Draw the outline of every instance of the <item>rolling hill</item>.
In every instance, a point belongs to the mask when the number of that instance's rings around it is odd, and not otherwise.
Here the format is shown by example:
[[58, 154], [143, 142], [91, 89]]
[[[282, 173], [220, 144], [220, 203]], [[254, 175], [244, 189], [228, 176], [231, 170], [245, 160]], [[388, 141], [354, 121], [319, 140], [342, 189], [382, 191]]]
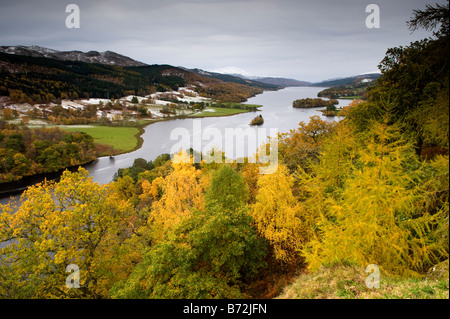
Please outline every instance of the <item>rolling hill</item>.
[[374, 80], [381, 76], [381, 74], [379, 73], [367, 73], [369, 74], [364, 74], [348, 77], [325, 80], [320, 82], [313, 83], [312, 86], [325, 87], [331, 87], [347, 85], [353, 84], [356, 82], [364, 80]]
[[238, 81], [231, 77], [207, 76], [169, 65], [147, 65], [143, 63], [110, 51], [101, 53], [94, 51], [83, 53], [79, 51], [69, 51], [63, 52], [35, 46], [31, 47], [18, 46], [14, 47], [8, 47], [2, 46], [0, 50], [0, 95], [9, 96], [14, 100], [22, 101], [47, 102], [55, 101], [60, 98], [118, 98], [128, 95], [147, 95], [157, 91], [177, 90], [179, 87], [188, 86], [204, 96], [227, 102], [241, 102], [268, 89], [278, 89], [279, 87], [251, 81]]
[[323, 90], [318, 93], [318, 97], [324, 97], [332, 99], [345, 98], [352, 99], [356, 98], [363, 99], [367, 99], [367, 91], [370, 86], [379, 78], [381, 74], [375, 74], [368, 74], [335, 80], [326, 81], [320, 83], [331, 84], [325, 86], [330, 86], [332, 87]]
[[264, 82], [257, 79], [252, 79], [237, 75], [226, 74], [214, 72], [207, 71], [199, 69], [189, 69], [189, 71], [193, 72], [200, 75], [216, 79], [227, 82], [231, 82], [256, 87], [261, 87], [267, 90], [274, 90], [279, 89], [286, 86], [282, 84], [271, 83], [268, 81]]
[[134, 60], [130, 58], [111, 51], [100, 52], [96, 51], [83, 52], [79, 51], [60, 51], [39, 46], [0, 46], [0, 52], [19, 55], [35, 57], [42, 57], [65, 61], [78, 61], [90, 63], [98, 63], [111, 65], [130, 66], [143, 66], [147, 64]]

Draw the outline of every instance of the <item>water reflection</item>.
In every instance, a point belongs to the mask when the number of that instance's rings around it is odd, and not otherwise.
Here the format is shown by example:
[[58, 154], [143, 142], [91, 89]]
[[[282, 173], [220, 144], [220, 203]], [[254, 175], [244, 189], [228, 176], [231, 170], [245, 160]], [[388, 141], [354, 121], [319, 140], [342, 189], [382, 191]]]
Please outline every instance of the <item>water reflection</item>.
[[[291, 129], [297, 128], [300, 121], [308, 122], [311, 116], [318, 115], [323, 119], [329, 121], [337, 120], [337, 118], [322, 116], [319, 110], [324, 108], [302, 109], [292, 107], [292, 102], [297, 99], [306, 98], [316, 98], [318, 92], [324, 89], [320, 87], [291, 87], [276, 91], [267, 91], [248, 100], [247, 104], [262, 104], [260, 111], [246, 113], [225, 117], [216, 117], [202, 118], [200, 130], [194, 123], [197, 119], [179, 119], [154, 123], [145, 127], [142, 137], [144, 141], [141, 148], [133, 152], [112, 157], [103, 157], [85, 166], [96, 183], [103, 184], [109, 183], [119, 168], [131, 167], [136, 158], [143, 158], [149, 161], [164, 153], [169, 153], [178, 140], [170, 140], [170, 133], [177, 128], [185, 128], [192, 140], [200, 138], [202, 148], [210, 141], [201, 139], [201, 137], [206, 130], [214, 128], [220, 130], [221, 134], [225, 139], [225, 129], [230, 128], [237, 128], [248, 129], [250, 121], [257, 115], [262, 114], [265, 123], [253, 129], [265, 128], [268, 133], [270, 128], [274, 128], [281, 132], [287, 132]], [[249, 145], [244, 139], [246, 154], [254, 154], [258, 145]], [[0, 203], [5, 204], [9, 202], [9, 195], [0, 196]], [[350, 104], [350, 100], [338, 100], [340, 107]], [[221, 143], [225, 147], [225, 140]]]
[[[174, 129], [183, 128], [187, 130], [191, 139], [196, 139], [206, 130], [213, 128], [219, 129], [225, 138], [225, 128], [238, 128], [247, 129], [251, 120], [260, 113], [263, 117], [265, 123], [257, 128], [275, 128], [280, 132], [287, 132], [291, 129], [297, 128], [300, 121], [308, 122], [310, 117], [314, 115], [320, 115], [324, 120], [331, 121], [336, 119], [332, 117], [323, 117], [319, 110], [324, 108], [302, 109], [292, 107], [292, 102], [297, 99], [306, 98], [316, 98], [318, 92], [325, 88], [316, 87], [291, 87], [276, 91], [268, 91], [249, 99], [247, 103], [263, 105], [261, 111], [245, 113], [227, 117], [213, 118], [201, 118], [201, 130], [195, 130], [194, 119], [180, 119], [155, 123], [146, 127], [143, 135], [144, 143], [140, 149], [131, 153], [115, 156], [113, 161], [108, 157], [101, 158], [86, 167], [95, 181], [101, 184], [109, 183], [119, 168], [131, 167], [135, 158], [143, 158], [147, 160], [154, 160], [158, 155], [169, 152], [178, 140], [170, 140], [170, 134]], [[257, 145], [245, 145], [245, 149], [252, 155], [256, 151]], [[338, 100], [340, 107], [350, 104], [350, 100]], [[205, 147], [208, 141], [202, 140], [201, 148]], [[225, 146], [225, 141], [221, 144]]]

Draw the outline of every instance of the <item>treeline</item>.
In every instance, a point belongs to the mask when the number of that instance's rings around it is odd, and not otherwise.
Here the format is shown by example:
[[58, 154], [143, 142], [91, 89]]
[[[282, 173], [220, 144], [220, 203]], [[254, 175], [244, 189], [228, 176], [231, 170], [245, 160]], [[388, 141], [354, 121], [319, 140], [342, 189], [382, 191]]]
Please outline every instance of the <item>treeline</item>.
[[20, 127], [2, 122], [0, 125], [0, 183], [14, 181], [18, 180], [25, 176], [56, 171], [69, 167], [86, 163], [96, 158], [95, 149], [92, 137], [84, 133], [68, 133], [57, 128], [41, 129], [42, 128], [31, 129], [21, 126]]
[[118, 98], [130, 94], [149, 94], [155, 92], [155, 85], [153, 78], [144, 76], [125, 67], [87, 63], [76, 61], [64, 61], [49, 59], [23, 56], [0, 53], [0, 59], [3, 63], [0, 69], [0, 94], [5, 95], [13, 94], [12, 99], [22, 102], [28, 102], [43, 103], [65, 98], [89, 98], [93, 97], [104, 98]]
[[217, 100], [220, 102], [245, 102], [247, 99], [263, 92], [263, 89], [261, 88], [250, 86], [229, 82], [219, 82], [221, 83], [216, 83], [207, 87], [198, 87], [198, 93], [203, 96]]
[[319, 97], [323, 97], [331, 99], [348, 98], [358, 98], [363, 100], [367, 99], [367, 91], [369, 86], [373, 84], [373, 82], [361, 82], [361, 80], [357, 80], [357, 83], [352, 84], [348, 85], [333, 87], [321, 91], [316, 95]]
[[255, 105], [240, 103], [219, 103], [221, 102], [212, 104], [213, 107], [228, 108], [236, 109], [240, 109], [252, 111], [256, 111], [258, 107], [262, 106], [260, 105]]
[[319, 98], [307, 98], [305, 99], [299, 99], [294, 101], [293, 103], [293, 107], [296, 108], [309, 108], [324, 107], [333, 106], [339, 103], [338, 101], [334, 99], [330, 100], [327, 100]]
[[[444, 12], [441, 27], [435, 38], [400, 49], [390, 49], [381, 64], [382, 77], [369, 92], [367, 101], [355, 101], [343, 109], [344, 119], [337, 123], [324, 121], [315, 115], [308, 123], [300, 122], [298, 128], [277, 136], [279, 160], [277, 170], [272, 174], [259, 174], [260, 164], [249, 162], [225, 164], [223, 153], [220, 163], [206, 161], [208, 154], [188, 154], [182, 151], [170, 160], [167, 154], [154, 161], [137, 160], [131, 168], [119, 172], [112, 184], [100, 186], [81, 168], [78, 173], [65, 172], [60, 181], [31, 187], [22, 196], [22, 204], [14, 214], [11, 205], [2, 206], [0, 218], [0, 241], [5, 243], [0, 250], [0, 297], [12, 298], [272, 298], [299, 270], [313, 273], [321, 268], [345, 264], [364, 269], [370, 264], [378, 265], [382, 273], [409, 278], [421, 278], [434, 265], [449, 258], [449, 197], [448, 116], [449, 112], [448, 53], [448, 5], [437, 9]], [[73, 264], [82, 270], [78, 289], [66, 287], [66, 266]], [[410, 25], [422, 25], [440, 15], [426, 15], [418, 11]], [[192, 163], [199, 155], [205, 160], [200, 163]], [[269, 145], [261, 145], [260, 150], [270, 150]]]
[[[373, 262], [389, 273], [405, 276], [419, 276], [436, 263], [448, 257], [448, 157], [439, 156], [424, 162], [414, 153], [414, 146], [401, 132], [397, 124], [387, 124], [381, 119], [372, 123], [368, 131], [357, 134], [351, 121], [328, 123], [315, 116], [308, 124], [301, 123], [298, 129], [279, 136], [280, 163], [275, 174], [259, 175], [259, 165], [247, 162], [227, 164], [207, 163], [194, 164], [187, 154], [180, 153], [181, 162], [172, 161], [167, 154], [154, 161], [138, 159], [131, 168], [120, 170], [113, 183], [102, 187], [94, 183], [83, 168], [77, 173], [65, 172], [60, 182], [35, 186], [24, 192], [22, 205], [14, 215], [10, 213], [12, 208], [4, 206], [0, 228], [3, 241], [15, 239], [2, 249], [0, 292], [6, 298], [56, 297], [99, 298], [264, 298], [276, 296], [287, 281], [300, 268], [316, 269], [338, 263], [364, 266]], [[79, 289], [70, 289], [64, 286], [68, 264], [76, 264], [82, 271]], [[350, 114], [359, 107], [355, 103], [346, 110]], [[26, 264], [14, 262], [23, 259], [33, 261]]]

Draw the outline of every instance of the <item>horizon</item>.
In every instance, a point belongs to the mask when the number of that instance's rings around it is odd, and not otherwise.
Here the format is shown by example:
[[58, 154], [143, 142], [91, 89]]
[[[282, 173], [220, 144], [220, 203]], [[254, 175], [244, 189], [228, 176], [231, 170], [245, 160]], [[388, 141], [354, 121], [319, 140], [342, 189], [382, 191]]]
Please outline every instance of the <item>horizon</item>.
[[214, 72], [218, 70], [240, 70], [240, 74], [262, 77], [280, 77], [315, 83], [329, 79], [341, 78], [373, 72], [384, 57], [387, 49], [403, 45], [432, 36], [431, 32], [421, 30], [411, 33], [405, 23], [413, 16], [413, 10], [424, 10], [426, 2], [422, 0], [378, 1], [380, 23], [378, 28], [368, 28], [366, 20], [371, 13], [366, 12], [368, 3], [356, 0], [322, 1], [305, 0], [301, 1], [287, 0], [276, 1], [266, 0], [194, 0], [186, 1], [176, 0], [163, 2], [136, 0], [125, 3], [117, 1], [78, 1], [80, 22], [79, 28], [68, 28], [65, 22], [70, 14], [65, 12], [67, 4], [49, 0], [27, 3], [23, 0], [8, 3], [0, 0], [0, 43], [6, 46], [21, 45], [26, 46], [35, 45], [62, 51], [112, 51], [147, 64], [165, 64]]
[[[305, 82], [312, 84], [316, 84], [322, 82], [342, 79], [350, 77], [354, 77], [363, 75], [380, 74], [382, 73], [378, 70], [345, 76], [341, 76], [332, 78], [323, 79], [319, 81], [311, 82], [300, 79], [291, 78], [279, 76], [267, 75], [255, 75], [249, 74], [243, 70], [236, 68], [230, 67], [216, 70], [205, 70], [197, 68], [193, 68], [200, 70], [211, 73], [217, 73], [235, 76], [242, 76], [247, 77], [255, 80], [265, 78], [276, 78], [283, 79], [300, 81]], [[78, 50], [72, 50], [64, 51], [56, 50], [52, 48], [44, 47], [37, 45], [18, 45], [14, 45], [6, 46], [0, 45], [0, 47], [21, 47], [26, 48], [35, 47], [47, 50], [58, 52], [67, 52], [76, 51], [86, 53], [94, 51], [99, 53], [112, 52], [129, 58], [134, 60], [138, 62], [144, 63], [144, 62], [136, 60], [132, 57], [125, 56], [119, 52], [108, 50], [99, 52], [95, 50], [82, 51]], [[172, 67], [181, 68], [186, 68], [182, 66], [177, 66], [171, 65]], [[192, 68], [187, 70], [193, 70]], [[150, 63], [146, 65], [151, 65]], [[162, 63], [158, 65], [163, 65]]]

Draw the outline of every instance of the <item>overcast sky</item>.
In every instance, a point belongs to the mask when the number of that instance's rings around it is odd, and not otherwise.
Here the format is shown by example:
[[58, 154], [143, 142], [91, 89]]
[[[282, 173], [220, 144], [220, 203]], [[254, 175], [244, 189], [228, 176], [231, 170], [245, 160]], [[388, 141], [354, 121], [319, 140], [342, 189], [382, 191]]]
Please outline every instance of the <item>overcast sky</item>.
[[[211, 71], [236, 69], [251, 75], [288, 77], [312, 82], [375, 71], [388, 48], [406, 44], [432, 35], [423, 31], [409, 32], [406, 24], [415, 9], [424, 9], [426, 4], [446, 3], [446, 0], [266, 0], [113, 0], [96, 1], [92, 0], [35, 0], [31, 1], [13, 0], [0, 0], [0, 45], [37, 45], [60, 50], [103, 51], [110, 50], [149, 64], [168, 64]], [[80, 9], [80, 29], [67, 29], [65, 22], [67, 15], [66, 6], [71, 3], [77, 4]], [[367, 15], [366, 6], [372, 3], [377, 4], [380, 10], [380, 28], [367, 28], [365, 24]]]

